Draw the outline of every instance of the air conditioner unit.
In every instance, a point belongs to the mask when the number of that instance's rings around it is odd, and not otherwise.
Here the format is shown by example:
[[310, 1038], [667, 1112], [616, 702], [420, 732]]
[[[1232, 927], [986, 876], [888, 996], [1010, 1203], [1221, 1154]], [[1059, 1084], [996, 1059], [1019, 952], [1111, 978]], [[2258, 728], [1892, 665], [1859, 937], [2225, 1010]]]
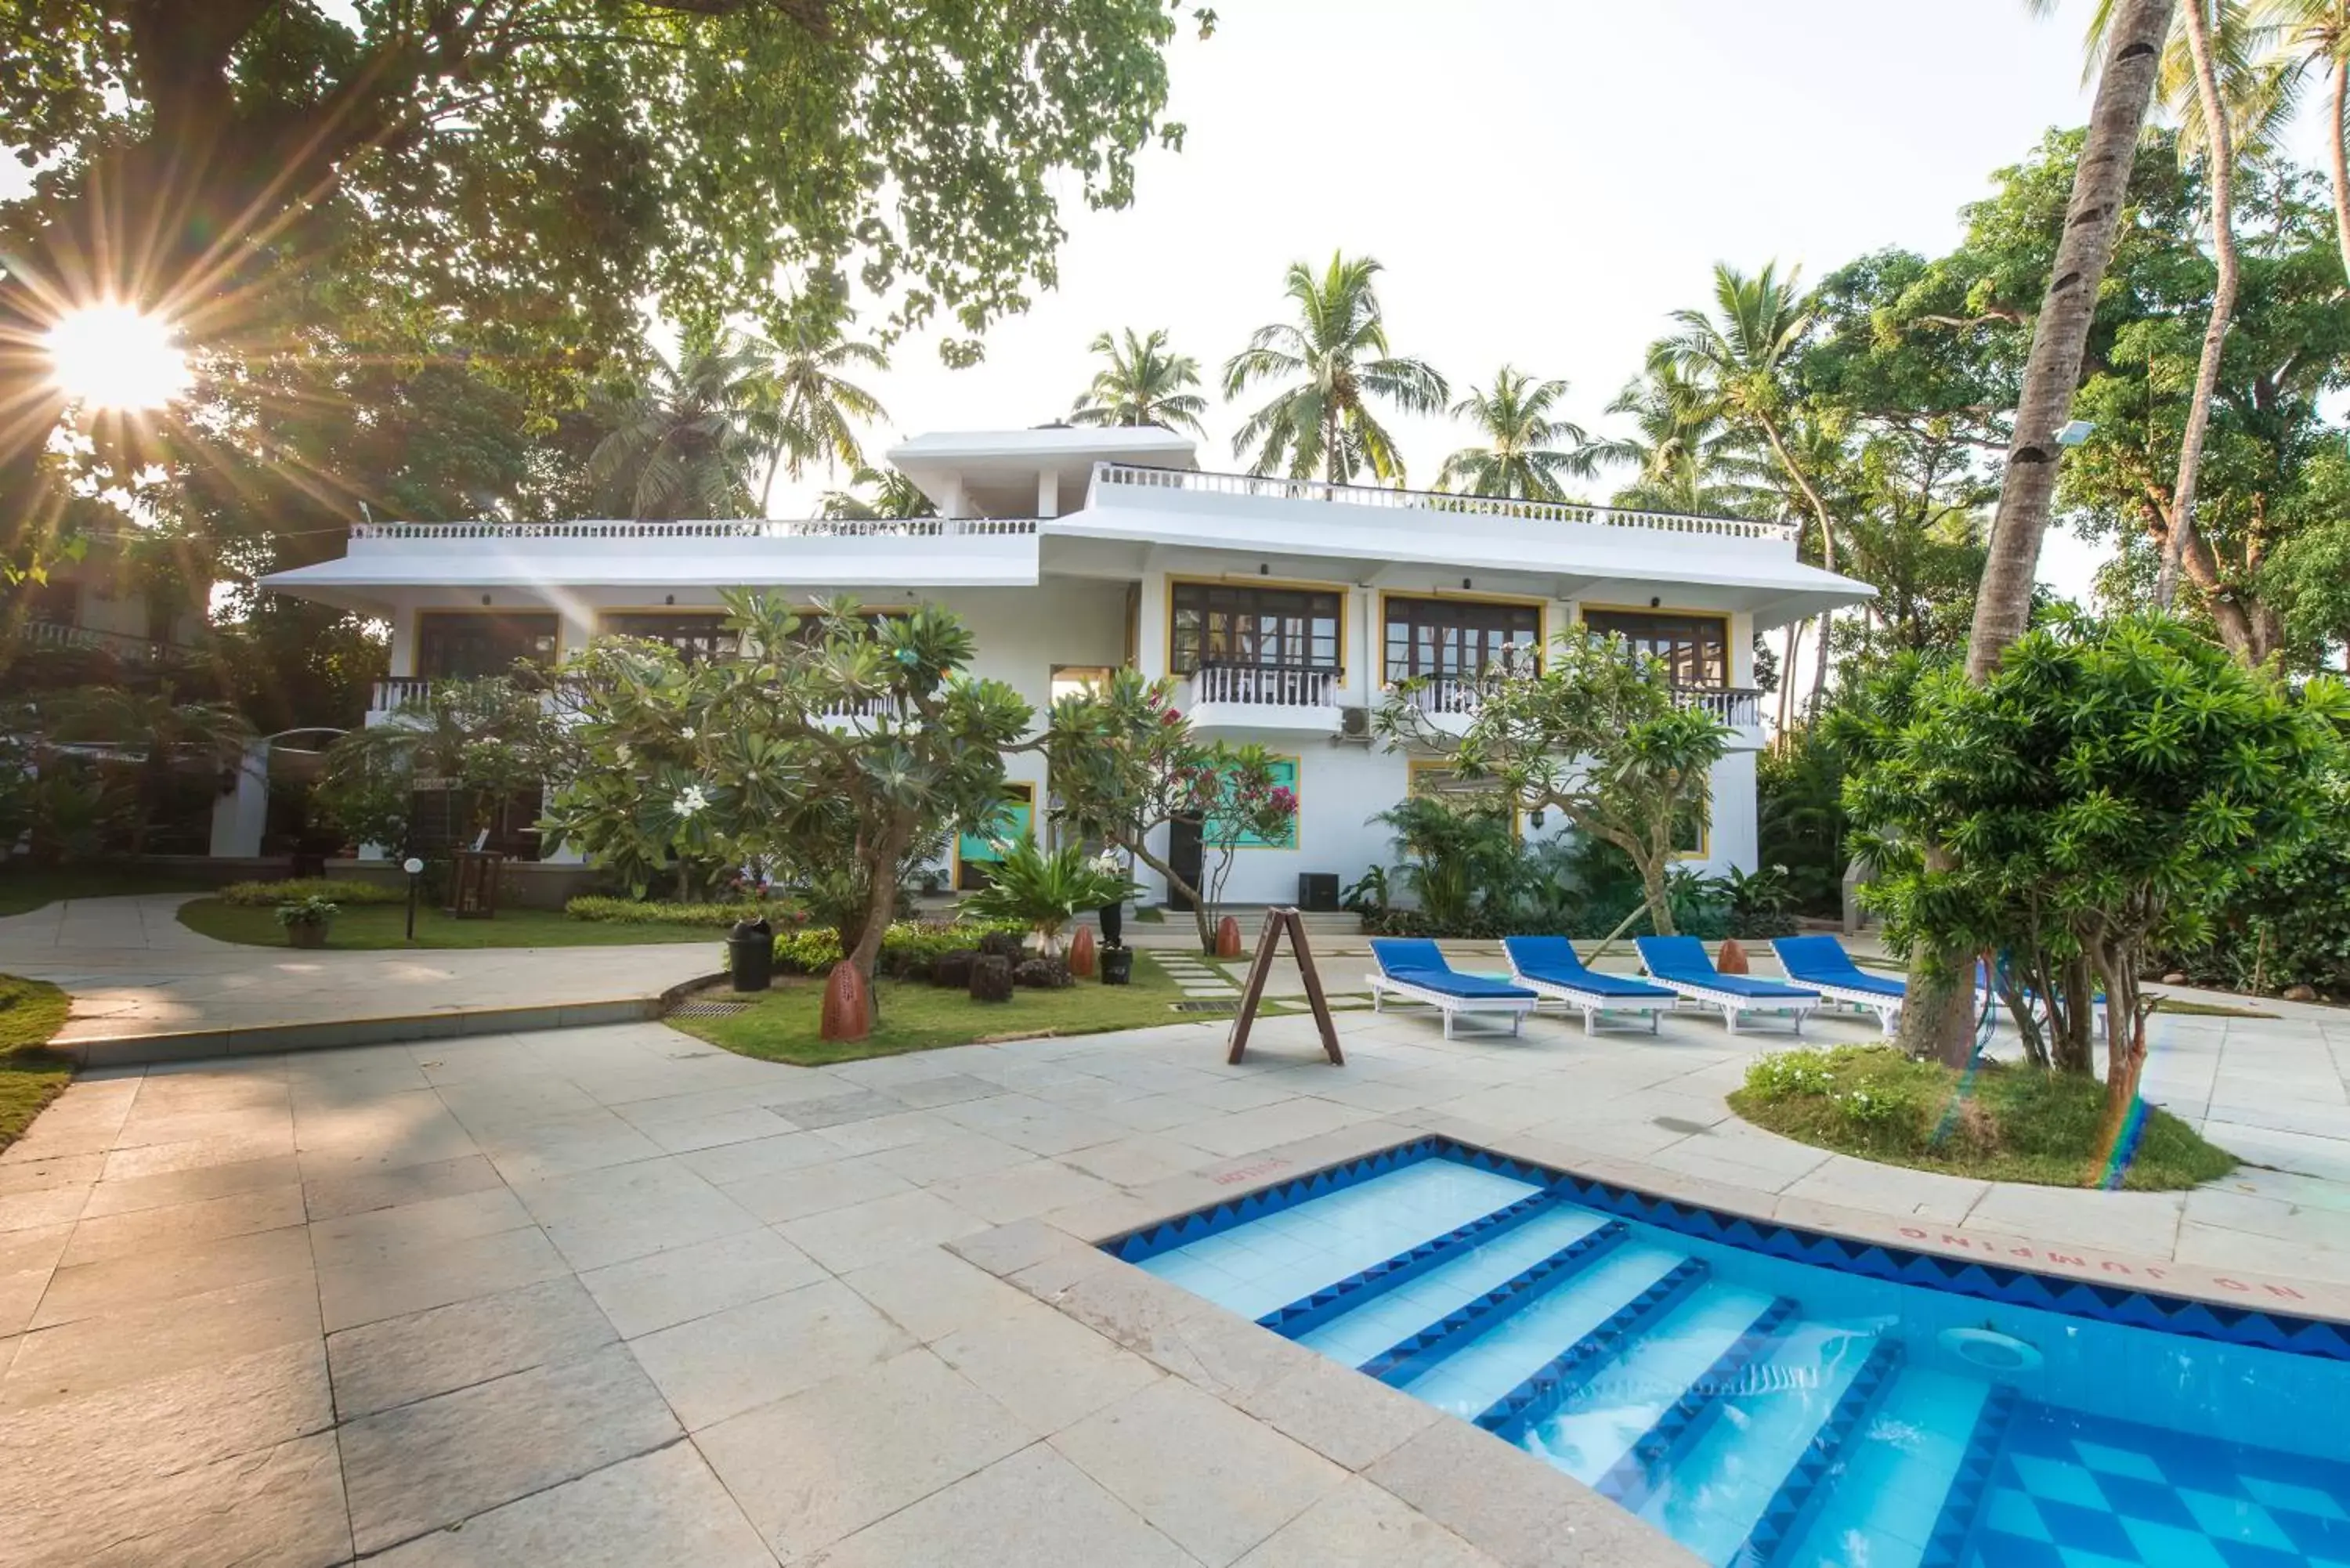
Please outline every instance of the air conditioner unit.
[[1346, 739], [1367, 739], [1370, 734], [1370, 711], [1367, 707], [1352, 706], [1341, 709], [1340, 734]]

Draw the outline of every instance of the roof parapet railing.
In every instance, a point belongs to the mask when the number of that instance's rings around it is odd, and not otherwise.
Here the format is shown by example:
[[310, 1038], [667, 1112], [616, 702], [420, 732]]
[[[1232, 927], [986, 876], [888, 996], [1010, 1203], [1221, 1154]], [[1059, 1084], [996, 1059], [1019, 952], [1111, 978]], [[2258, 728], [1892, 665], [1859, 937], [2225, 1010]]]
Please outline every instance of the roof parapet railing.
[[350, 525], [352, 541], [401, 540], [676, 539], [906, 538], [923, 539], [1034, 535], [1039, 531], [1036, 519], [931, 517], [902, 519], [795, 519], [578, 520], [540, 523], [480, 521], [451, 523], [367, 522]]
[[1624, 510], [1596, 505], [1330, 483], [1326, 482], [1104, 462], [1095, 464], [1094, 483], [1267, 499], [1330, 502], [1383, 509], [1500, 517], [1528, 522], [1636, 528], [1677, 534], [1795, 542], [1799, 530], [1793, 524], [1753, 520]]

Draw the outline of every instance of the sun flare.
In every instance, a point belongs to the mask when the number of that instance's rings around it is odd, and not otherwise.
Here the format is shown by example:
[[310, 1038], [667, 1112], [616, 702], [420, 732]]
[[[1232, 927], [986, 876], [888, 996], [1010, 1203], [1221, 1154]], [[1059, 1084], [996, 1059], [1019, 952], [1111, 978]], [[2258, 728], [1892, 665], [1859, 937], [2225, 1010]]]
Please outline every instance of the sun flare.
[[95, 409], [136, 410], [161, 408], [186, 389], [190, 374], [186, 358], [167, 322], [124, 304], [106, 302], [79, 308], [59, 318], [46, 336], [53, 383], [69, 400]]

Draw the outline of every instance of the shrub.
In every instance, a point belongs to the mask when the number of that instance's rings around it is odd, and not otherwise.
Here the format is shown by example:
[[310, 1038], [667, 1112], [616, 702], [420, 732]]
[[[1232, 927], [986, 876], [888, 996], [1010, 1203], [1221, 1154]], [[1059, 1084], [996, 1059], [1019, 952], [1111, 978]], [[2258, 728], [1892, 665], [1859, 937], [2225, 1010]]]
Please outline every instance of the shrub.
[[1065, 988], [1072, 983], [1072, 978], [1065, 961], [1056, 956], [1027, 959], [1017, 964], [1014, 971], [1014, 980], [1020, 987], [1035, 989], [1055, 989]]
[[335, 903], [321, 896], [314, 895], [281, 904], [276, 909], [276, 919], [281, 927], [322, 927], [329, 924], [340, 911]]
[[408, 898], [405, 887], [388, 886], [355, 879], [302, 878], [270, 881], [251, 881], [230, 884], [221, 888], [216, 897], [224, 903], [236, 907], [271, 908], [320, 898], [346, 906], [400, 904]]
[[[939, 960], [960, 950], [1007, 944], [1016, 959], [1024, 924], [963, 920], [948, 923], [901, 921], [889, 926], [884, 936], [876, 972], [890, 978], [928, 978]], [[789, 972], [824, 974], [844, 956], [837, 931], [827, 926], [810, 926], [795, 931], [779, 933], [775, 940], [776, 965]]]
[[1835, 1088], [1835, 1075], [1826, 1052], [1815, 1049], [1801, 1049], [1765, 1054], [1750, 1063], [1745, 1082], [1746, 1089], [1768, 1103], [1778, 1103], [1791, 1098], [1831, 1096]]
[[2300, 984], [2335, 997], [2350, 995], [2350, 780], [2336, 779], [2330, 787], [2322, 831], [2313, 842], [2254, 872], [2217, 913], [2208, 942], [2185, 950], [2158, 951], [2149, 968], [2158, 973], [2176, 967], [2194, 982], [2231, 990], [2272, 994]]
[[973, 962], [969, 988], [970, 999], [978, 1002], [1001, 1002], [1012, 1000], [1014, 989], [1014, 970], [1010, 960], [996, 956], [983, 956]]
[[567, 918], [588, 922], [627, 922], [725, 929], [741, 920], [766, 919], [778, 927], [803, 924], [808, 917], [797, 907], [773, 902], [745, 901], [713, 903], [674, 903], [602, 896], [584, 896], [570, 899], [564, 908]]

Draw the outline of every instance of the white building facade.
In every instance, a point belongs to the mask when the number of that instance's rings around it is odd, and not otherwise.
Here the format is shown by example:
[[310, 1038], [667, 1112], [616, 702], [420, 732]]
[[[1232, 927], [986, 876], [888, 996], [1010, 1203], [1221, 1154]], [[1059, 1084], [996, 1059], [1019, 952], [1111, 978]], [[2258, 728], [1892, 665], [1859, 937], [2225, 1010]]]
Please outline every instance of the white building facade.
[[[1444, 787], [1441, 755], [1395, 751], [1370, 738], [1368, 717], [1390, 682], [1430, 676], [1422, 701], [1440, 728], [1464, 726], [1468, 677], [1507, 643], [1548, 640], [1576, 622], [1620, 633], [1665, 659], [1684, 695], [1728, 722], [1735, 738], [1711, 778], [1711, 829], [1689, 851], [1700, 870], [1752, 869], [1756, 859], [1754, 754], [1764, 741], [1751, 657], [1756, 635], [1871, 595], [1869, 587], [1797, 562], [1794, 529], [1777, 524], [1203, 472], [1189, 439], [1159, 429], [1045, 430], [918, 437], [889, 453], [941, 513], [919, 520], [376, 524], [355, 526], [346, 556], [268, 577], [266, 587], [382, 618], [391, 626], [391, 676], [374, 694], [372, 722], [433, 680], [499, 672], [519, 656], [553, 664], [603, 633], [660, 637], [691, 652], [714, 644], [723, 587], [858, 601], [874, 612], [933, 601], [961, 615], [977, 639], [974, 673], [1008, 682], [1045, 716], [1055, 695], [1122, 664], [1179, 680], [1178, 701], [1202, 735], [1260, 743], [1284, 760], [1300, 805], [1291, 843], [1240, 847], [1224, 894], [1234, 903], [1300, 899], [1302, 875], [1326, 891], [1394, 858], [1388, 830], [1368, 819], [1418, 790]], [[1007, 822], [1043, 824], [1052, 786], [1036, 754], [1009, 754]], [[962, 841], [943, 870], [964, 882], [984, 846]]]

